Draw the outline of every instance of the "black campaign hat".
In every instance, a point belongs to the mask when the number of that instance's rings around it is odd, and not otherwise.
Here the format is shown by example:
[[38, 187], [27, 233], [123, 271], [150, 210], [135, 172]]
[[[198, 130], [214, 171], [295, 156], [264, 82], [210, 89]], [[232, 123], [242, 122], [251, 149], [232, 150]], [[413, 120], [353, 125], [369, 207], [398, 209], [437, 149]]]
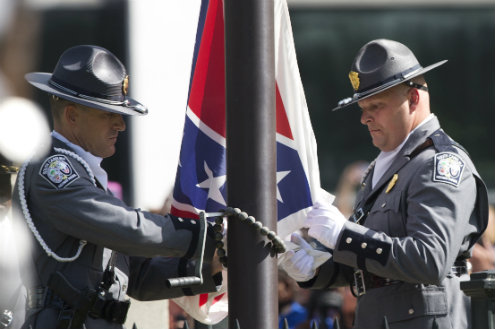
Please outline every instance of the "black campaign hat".
[[368, 42], [360, 49], [353, 62], [349, 76], [354, 92], [353, 96], [341, 100], [333, 110], [338, 110], [352, 104], [421, 75], [447, 62], [447, 59], [425, 67], [422, 67], [411, 50], [401, 43], [395, 41], [384, 39], [379, 39]]
[[90, 45], [80, 45], [68, 49], [62, 54], [57, 63], [53, 73], [33, 72], [25, 75], [26, 80], [34, 86], [46, 92], [73, 102], [93, 108], [126, 115], [146, 115], [148, 111], [144, 105], [127, 96], [129, 80], [125, 67], [116, 56], [106, 49], [101, 47]]

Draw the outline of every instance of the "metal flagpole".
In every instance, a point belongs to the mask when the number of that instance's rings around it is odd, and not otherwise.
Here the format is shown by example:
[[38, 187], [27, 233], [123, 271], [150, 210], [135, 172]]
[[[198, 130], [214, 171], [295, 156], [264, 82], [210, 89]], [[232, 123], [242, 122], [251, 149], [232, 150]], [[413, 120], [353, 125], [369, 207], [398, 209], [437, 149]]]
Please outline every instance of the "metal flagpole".
[[[277, 213], [276, 204], [275, 83], [274, 40], [274, 0], [224, 0], [226, 77], [227, 189], [229, 205], [243, 210], [272, 230], [276, 230]], [[229, 328], [252, 329], [273, 329], [278, 327], [277, 263], [265, 241], [252, 227], [243, 222], [233, 220], [228, 222], [228, 253]]]

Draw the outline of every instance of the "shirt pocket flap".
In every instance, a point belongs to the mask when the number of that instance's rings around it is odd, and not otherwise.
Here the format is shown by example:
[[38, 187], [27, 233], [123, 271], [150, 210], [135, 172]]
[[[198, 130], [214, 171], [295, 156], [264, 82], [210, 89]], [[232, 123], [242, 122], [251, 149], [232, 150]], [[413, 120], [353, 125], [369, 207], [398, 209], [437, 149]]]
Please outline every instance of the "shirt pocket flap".
[[428, 316], [445, 316], [448, 312], [447, 298], [445, 288], [436, 286], [422, 286], [412, 287], [406, 291], [392, 295], [387, 298], [387, 302], [391, 306], [384, 309], [388, 320], [390, 323], [412, 319], [417, 317]]
[[372, 214], [378, 212], [382, 212], [391, 211], [398, 212], [400, 204], [401, 194], [403, 193], [397, 192], [393, 194], [383, 194], [378, 197], [369, 213]]

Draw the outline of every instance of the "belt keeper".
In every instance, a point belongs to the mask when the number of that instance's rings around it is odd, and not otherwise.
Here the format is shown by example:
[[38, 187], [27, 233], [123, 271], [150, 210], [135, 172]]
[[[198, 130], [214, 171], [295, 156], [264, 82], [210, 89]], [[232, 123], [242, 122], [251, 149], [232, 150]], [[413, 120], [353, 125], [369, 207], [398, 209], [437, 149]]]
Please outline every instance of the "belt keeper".
[[357, 297], [361, 296], [365, 294], [366, 294], [366, 287], [364, 279], [364, 275], [363, 270], [359, 269], [354, 272], [354, 286], [356, 289], [356, 293], [355, 291], [356, 297]]
[[37, 287], [39, 288], [28, 289], [27, 298], [27, 307], [30, 309], [35, 309], [44, 308], [50, 301], [51, 296], [51, 292], [49, 289], [42, 287]]

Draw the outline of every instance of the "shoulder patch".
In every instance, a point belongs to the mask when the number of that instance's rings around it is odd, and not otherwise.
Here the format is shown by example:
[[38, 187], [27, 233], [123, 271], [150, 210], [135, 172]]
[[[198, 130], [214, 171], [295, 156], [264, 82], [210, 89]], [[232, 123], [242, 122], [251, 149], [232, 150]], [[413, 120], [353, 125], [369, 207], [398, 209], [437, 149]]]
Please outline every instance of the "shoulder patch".
[[465, 164], [463, 160], [457, 155], [453, 153], [447, 152], [443, 152], [435, 154], [433, 181], [442, 182], [458, 187], [460, 181], [464, 170]]
[[53, 155], [45, 160], [40, 168], [39, 175], [45, 179], [54, 187], [58, 189], [64, 188], [72, 182], [80, 177], [73, 167], [68, 159], [63, 155]]

